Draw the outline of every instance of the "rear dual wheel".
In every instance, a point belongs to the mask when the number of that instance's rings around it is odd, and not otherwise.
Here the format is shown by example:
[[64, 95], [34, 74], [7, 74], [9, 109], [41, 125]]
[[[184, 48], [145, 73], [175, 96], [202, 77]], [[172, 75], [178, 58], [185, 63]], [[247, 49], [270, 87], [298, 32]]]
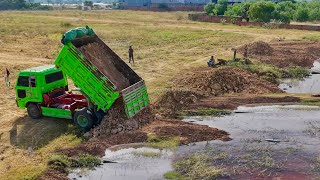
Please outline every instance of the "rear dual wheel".
[[83, 109], [76, 111], [73, 118], [74, 120], [75, 125], [80, 129], [82, 129], [84, 131], [88, 131], [93, 127], [94, 123], [94, 119], [92, 114], [87, 108], [83, 108]]

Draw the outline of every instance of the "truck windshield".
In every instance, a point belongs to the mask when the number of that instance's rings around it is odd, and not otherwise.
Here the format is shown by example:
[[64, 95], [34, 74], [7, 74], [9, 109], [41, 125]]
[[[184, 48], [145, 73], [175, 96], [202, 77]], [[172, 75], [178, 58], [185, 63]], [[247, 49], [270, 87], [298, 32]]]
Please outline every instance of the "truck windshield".
[[51, 74], [45, 75], [45, 79], [47, 84], [55, 82], [63, 79], [63, 75], [61, 71], [57, 72]]

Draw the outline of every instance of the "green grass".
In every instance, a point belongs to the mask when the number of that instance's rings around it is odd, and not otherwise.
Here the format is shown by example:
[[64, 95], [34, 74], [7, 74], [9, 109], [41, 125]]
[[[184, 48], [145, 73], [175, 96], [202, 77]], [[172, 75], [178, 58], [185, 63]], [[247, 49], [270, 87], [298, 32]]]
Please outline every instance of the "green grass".
[[147, 142], [147, 146], [150, 147], [160, 149], [175, 149], [179, 146], [180, 142], [179, 137], [158, 137], [154, 135], [149, 135], [148, 138]]
[[53, 154], [48, 161], [48, 164], [49, 168], [55, 169], [61, 171], [59, 172], [63, 172], [68, 173], [68, 170], [74, 168], [83, 168], [92, 169], [97, 166], [101, 164], [101, 160], [97, 157], [89, 154], [82, 154], [76, 157], [68, 157], [64, 155], [60, 154]]
[[308, 100], [303, 100], [302, 99], [301, 104], [305, 105], [309, 105], [320, 106], [320, 99], [306, 99]]
[[178, 115], [183, 116], [214, 116], [218, 117], [226, 115], [230, 115], [231, 113], [230, 111], [226, 110], [211, 108], [206, 108], [202, 109], [190, 110], [185, 110], [178, 113]]
[[182, 176], [182, 175], [178, 173], [173, 171], [168, 171], [170, 172], [166, 172], [163, 176], [165, 179], [174, 180], [182, 180], [186, 179], [186, 178]]
[[222, 176], [224, 171], [220, 168], [214, 167], [216, 166], [211, 166], [211, 164], [213, 160], [213, 158], [205, 154], [201, 154], [200, 153], [192, 155], [191, 156], [175, 163], [173, 165], [175, 172], [182, 175], [183, 176], [187, 179], [199, 179], [206, 180], [215, 179], [221, 176]]
[[145, 151], [143, 152], [134, 152], [133, 154], [137, 156], [141, 156], [154, 158], [162, 156], [161, 155], [161, 153], [155, 152], [151, 152]]
[[239, 62], [230, 62], [226, 65], [244, 69], [252, 73], [254, 73], [261, 77], [261, 78], [276, 84], [278, 84], [280, 79], [284, 78], [301, 79], [306, 77], [310, 75], [310, 71], [306, 68], [298, 66], [291, 67], [287, 68], [280, 68], [270, 64], [267, 64], [259, 62], [252, 64], [247, 65]]

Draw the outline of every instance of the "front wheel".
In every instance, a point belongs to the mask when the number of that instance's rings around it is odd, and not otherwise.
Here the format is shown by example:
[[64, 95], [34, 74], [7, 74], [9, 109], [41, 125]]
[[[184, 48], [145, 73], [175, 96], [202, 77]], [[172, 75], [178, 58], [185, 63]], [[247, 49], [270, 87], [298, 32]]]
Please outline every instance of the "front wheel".
[[93, 127], [94, 121], [93, 117], [87, 109], [88, 108], [84, 108], [80, 110], [75, 112], [74, 117], [74, 122], [77, 127], [85, 131], [88, 131]]
[[40, 107], [36, 104], [34, 103], [30, 103], [27, 107], [27, 111], [29, 116], [34, 119], [38, 119], [41, 118], [42, 114]]

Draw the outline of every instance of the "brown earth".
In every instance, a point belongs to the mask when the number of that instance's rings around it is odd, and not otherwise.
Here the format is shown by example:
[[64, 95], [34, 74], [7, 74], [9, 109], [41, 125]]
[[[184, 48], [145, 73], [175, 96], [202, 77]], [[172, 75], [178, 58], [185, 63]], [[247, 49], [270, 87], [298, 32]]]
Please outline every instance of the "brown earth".
[[223, 67], [219, 68], [210, 68], [198, 69], [182, 76], [174, 81], [174, 85], [175, 83], [174, 89], [186, 89], [190, 90], [206, 95], [218, 95], [234, 93], [262, 94], [267, 93], [279, 93], [283, 92], [274, 84], [268, 81], [260, 79], [257, 75], [251, 73], [243, 69], [231, 67]]
[[264, 80], [260, 78], [256, 75], [242, 69], [230, 67], [223, 67], [219, 68], [207, 68], [197, 69], [182, 76], [175, 80], [173, 88], [163, 94], [158, 100], [155, 104], [156, 109], [160, 112], [160, 114], [166, 117], [174, 117], [178, 111], [198, 102], [202, 99], [207, 99], [213, 96], [220, 96], [224, 94], [240, 94], [238, 93], [247, 94], [252, 94], [250, 95], [269, 93], [280, 93], [284, 92], [274, 84], [268, 81]]
[[245, 45], [238, 48], [238, 51], [243, 54], [247, 46], [248, 52], [248, 56], [259, 60], [262, 62], [274, 65], [282, 68], [286, 67], [295, 66], [307, 67], [308, 68], [312, 67], [314, 61], [320, 58], [320, 42], [305, 41], [301, 42], [291, 41], [279, 41], [268, 43], [260, 41]]
[[101, 70], [104, 75], [106, 75], [113, 84], [120, 90], [122, 90], [130, 86], [130, 84], [129, 80], [125, 78], [123, 74], [119, 71], [117, 69], [114, 64], [111, 60], [113, 57], [108, 53], [107, 52], [101, 44], [94, 42], [95, 43], [90, 43], [79, 48], [78, 48], [81, 53], [93, 64]]
[[112, 146], [122, 144], [124, 144], [146, 142], [147, 138], [147, 134], [145, 132], [137, 131], [133, 131], [131, 132], [127, 132], [119, 134], [113, 135], [111, 135], [107, 137], [101, 138], [92, 138], [86, 142], [76, 147], [67, 149], [63, 149], [56, 152], [61, 153], [62, 153], [68, 156], [76, 156], [80, 154], [84, 154], [88, 153], [94, 155], [102, 157], [104, 154], [106, 149]]
[[186, 144], [188, 144], [192, 142], [209, 141], [214, 140], [221, 140], [226, 141], [231, 140], [229, 137], [229, 133], [226, 132], [222, 130], [220, 130], [216, 128], [212, 128], [205, 125], [200, 125], [181, 121], [173, 120], [157, 120], [147, 125], [142, 128], [142, 131], [149, 133], [151, 133], [161, 137], [171, 137], [176, 136], [180, 137], [181, 143]]

